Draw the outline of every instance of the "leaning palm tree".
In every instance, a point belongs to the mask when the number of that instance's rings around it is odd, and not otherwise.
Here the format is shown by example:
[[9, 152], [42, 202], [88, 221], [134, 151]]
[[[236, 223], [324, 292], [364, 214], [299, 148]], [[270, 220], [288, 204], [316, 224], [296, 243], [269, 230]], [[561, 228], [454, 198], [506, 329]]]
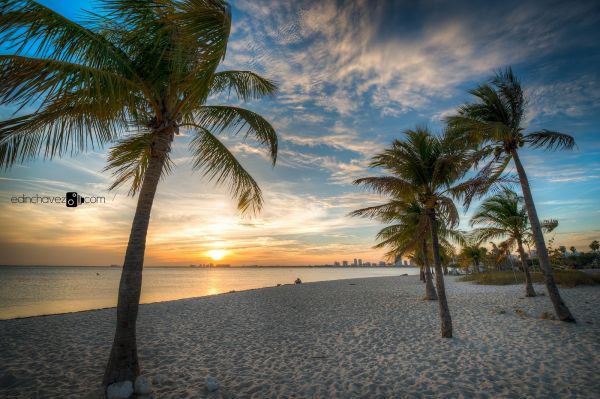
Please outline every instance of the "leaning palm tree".
[[437, 300], [438, 298], [434, 287], [429, 260], [427, 240], [428, 228], [428, 221], [424, 211], [415, 201], [407, 202], [400, 199], [396, 199], [384, 204], [352, 211], [349, 216], [361, 216], [376, 219], [383, 223], [395, 223], [381, 229], [376, 236], [378, 242], [373, 248], [390, 248], [385, 256], [392, 259], [397, 256], [401, 256], [408, 252], [416, 252], [415, 261], [424, 270], [425, 284], [425, 300]]
[[526, 145], [533, 148], [544, 148], [548, 150], [570, 149], [576, 146], [573, 137], [566, 134], [547, 130], [525, 133], [523, 123], [526, 102], [520, 82], [513, 73], [511, 67], [497, 73], [490, 83], [481, 85], [469, 92], [477, 98], [476, 102], [466, 104], [460, 107], [457, 115], [448, 117], [446, 121], [450, 129], [464, 137], [466, 142], [481, 144], [484, 152], [489, 156], [489, 162], [481, 168], [476, 178], [481, 184], [465, 196], [466, 204], [476, 195], [486, 190], [487, 186], [499, 178], [512, 159], [516, 168], [521, 186], [527, 211], [529, 217], [540, 264], [543, 271], [546, 286], [557, 316], [561, 321], [576, 322], [561, 297], [554, 278], [544, 238], [541, 224], [539, 220], [525, 169], [520, 159], [518, 150]]
[[133, 381], [139, 374], [136, 340], [136, 323], [141, 287], [146, 238], [151, 210], [159, 181], [172, 167], [169, 155], [173, 140], [184, 128], [191, 132], [190, 148], [193, 156], [193, 167], [218, 183], [227, 184], [241, 212], [257, 212], [262, 206], [261, 189], [217, 136], [226, 131], [252, 137], [266, 147], [274, 165], [277, 152], [277, 136], [270, 124], [259, 115], [243, 108], [224, 105], [205, 105], [209, 96], [231, 92], [243, 101], [274, 94], [277, 88], [273, 82], [248, 71], [217, 71], [217, 67], [224, 58], [231, 26], [231, 14], [228, 4], [220, 0], [110, 0], [100, 4], [101, 15], [90, 13], [84, 22], [75, 22], [32, 0], [3, 0], [0, 4], [0, 37], [13, 53], [0, 56], [0, 104], [11, 103], [38, 107], [35, 112], [0, 122], [0, 165], [6, 167], [41, 156], [45, 158], [59, 157], [115, 142], [109, 153], [107, 169], [114, 173], [113, 189], [129, 182], [131, 195], [139, 194], [127, 247], [119, 287], [116, 332], [104, 378], [104, 386], [119, 381]]
[[480, 243], [492, 239], [499, 239], [504, 238], [504, 243], [508, 252], [516, 245], [520, 256], [522, 268], [525, 275], [526, 297], [535, 297], [536, 295], [528, 265], [526, 253], [524, 247], [524, 242], [527, 240], [530, 229], [527, 213], [523, 203], [523, 198], [519, 196], [513, 191], [509, 189], [505, 189], [504, 191], [485, 200], [479, 207], [475, 213], [471, 218], [470, 222], [471, 226], [478, 225], [484, 226], [478, 228], [473, 231], [473, 236], [476, 241]]
[[451, 197], [461, 195], [461, 190], [454, 184], [462, 179], [473, 163], [471, 152], [452, 137], [445, 135], [440, 137], [432, 135], [426, 127], [405, 131], [406, 140], [394, 140], [390, 147], [374, 157], [371, 166], [384, 169], [389, 175], [360, 178], [354, 184], [363, 185], [380, 194], [384, 194], [396, 199], [401, 199], [409, 203], [415, 201], [425, 214], [428, 226], [436, 275], [436, 286], [440, 313], [442, 337], [452, 337], [452, 322], [446, 296], [440, 254], [439, 223], [452, 228], [458, 223], [458, 212]]

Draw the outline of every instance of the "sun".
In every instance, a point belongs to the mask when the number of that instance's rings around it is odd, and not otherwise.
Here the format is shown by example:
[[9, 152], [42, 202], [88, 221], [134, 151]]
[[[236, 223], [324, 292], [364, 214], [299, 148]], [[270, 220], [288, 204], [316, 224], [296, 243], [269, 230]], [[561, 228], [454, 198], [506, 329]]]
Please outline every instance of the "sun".
[[207, 251], [207, 255], [216, 261], [223, 259], [223, 258], [227, 253], [227, 251], [219, 249], [214, 249], [216, 250], [211, 250]]

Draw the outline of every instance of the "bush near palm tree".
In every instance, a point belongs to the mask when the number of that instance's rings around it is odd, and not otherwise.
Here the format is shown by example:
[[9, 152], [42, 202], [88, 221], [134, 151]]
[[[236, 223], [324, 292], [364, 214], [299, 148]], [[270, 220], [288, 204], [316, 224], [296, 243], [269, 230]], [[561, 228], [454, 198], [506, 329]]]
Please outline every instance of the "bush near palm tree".
[[261, 189], [216, 135], [226, 131], [253, 137], [267, 149], [274, 165], [277, 152], [277, 136], [270, 124], [258, 114], [242, 108], [224, 105], [205, 105], [210, 95], [232, 92], [242, 101], [274, 94], [277, 85], [250, 71], [216, 71], [225, 55], [231, 26], [231, 12], [228, 4], [220, 0], [113, 0], [100, 2], [101, 15], [90, 13], [84, 22], [75, 22], [34, 1], [24, 0], [4, 0], [0, 6], [0, 38], [14, 53], [0, 56], [0, 103], [36, 106], [36, 112], [0, 122], [0, 165], [5, 167], [42, 156], [46, 158], [60, 157], [116, 142], [109, 152], [107, 169], [114, 172], [113, 188], [130, 182], [130, 194], [139, 194], [123, 266], [118, 297], [116, 332], [104, 378], [104, 386], [118, 381], [135, 380], [139, 373], [136, 338], [136, 326], [147, 232], [153, 202], [159, 181], [171, 168], [169, 153], [174, 139], [182, 129], [190, 129], [194, 134], [190, 144], [194, 168], [201, 170], [204, 176], [221, 184], [227, 184], [241, 212], [257, 212], [262, 206]]
[[557, 316], [562, 321], [575, 322], [574, 318], [561, 297], [554, 279], [546, 245], [525, 169], [520, 159], [518, 150], [524, 146], [549, 150], [574, 148], [575, 144], [573, 137], [567, 134], [545, 130], [525, 134], [523, 125], [526, 103], [521, 85], [511, 68], [497, 73], [490, 83], [483, 84], [469, 92], [476, 97], [476, 102], [466, 104], [460, 107], [457, 114], [446, 119], [449, 128], [467, 141], [481, 145], [483, 153], [488, 155], [489, 162], [481, 168], [475, 179], [481, 184], [472, 186], [472, 190], [464, 197], [467, 204], [476, 195], [485, 191], [487, 186], [499, 178], [512, 159], [517, 171], [530, 221], [539, 261], [545, 277], [545, 283]]
[[[452, 198], [460, 196], [464, 189], [456, 187], [457, 182], [462, 179], [473, 164], [472, 153], [462, 142], [446, 135], [440, 137], [433, 135], [427, 128], [418, 128], [414, 130], [405, 130], [405, 140], [394, 140], [390, 147], [373, 157], [371, 166], [381, 168], [388, 174], [384, 176], [367, 177], [355, 180], [355, 184], [362, 185], [378, 193], [387, 195], [394, 199], [401, 199], [409, 203], [416, 202], [425, 214], [428, 226], [436, 275], [436, 281], [441, 323], [441, 336], [447, 338], [452, 337], [452, 322], [446, 296], [440, 254], [439, 226], [443, 225], [452, 228], [458, 223], [458, 212]], [[426, 231], [423, 226], [420, 231]]]
[[476, 229], [472, 232], [474, 239], [478, 242], [482, 242], [493, 239], [501, 239], [505, 238], [504, 244], [509, 254], [511, 249], [516, 246], [521, 259], [522, 268], [525, 275], [525, 280], [526, 296], [531, 297], [537, 296], [532, 284], [532, 279], [528, 265], [526, 253], [523, 244], [531, 237], [529, 222], [526, 210], [523, 203], [523, 198], [519, 196], [512, 190], [506, 189], [504, 191], [485, 200], [482, 203], [471, 218], [470, 222], [471, 226], [480, 225], [484, 226]]

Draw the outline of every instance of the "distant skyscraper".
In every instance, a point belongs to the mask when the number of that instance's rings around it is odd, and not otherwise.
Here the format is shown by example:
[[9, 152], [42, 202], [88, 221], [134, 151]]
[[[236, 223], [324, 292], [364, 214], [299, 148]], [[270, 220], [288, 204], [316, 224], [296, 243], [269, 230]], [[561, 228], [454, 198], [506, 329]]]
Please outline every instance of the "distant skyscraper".
[[340, 262], [338, 261], [334, 261], [334, 266], [339, 267], [340, 266]]
[[380, 267], [384, 267], [386, 265], [384, 261], [380, 261], [379, 264]]
[[362, 260], [363, 259], [358, 259], [358, 266], [362, 266], [363, 265]]
[[358, 266], [358, 262], [357, 258], [354, 258], [353, 263], [353, 264], [355, 267]]
[[348, 262], [349, 261], [345, 260], [343, 261], [342, 262], [342, 266], [344, 267], [348, 267]]

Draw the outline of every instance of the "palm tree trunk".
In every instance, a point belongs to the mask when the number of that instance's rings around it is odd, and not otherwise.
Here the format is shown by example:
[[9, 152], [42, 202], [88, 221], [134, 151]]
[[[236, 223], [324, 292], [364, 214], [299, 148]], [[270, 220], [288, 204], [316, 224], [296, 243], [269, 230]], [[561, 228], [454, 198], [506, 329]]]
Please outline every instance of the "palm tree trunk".
[[452, 322], [445, 291], [444, 280], [441, 264], [439, 250], [439, 241], [438, 236], [436, 215], [434, 209], [430, 209], [427, 211], [429, 220], [432, 240], [432, 248], [434, 263], [436, 278], [436, 285], [438, 298], [441, 323], [441, 334], [443, 338], [452, 338]]
[[478, 265], [476, 259], [473, 259], [473, 272], [474, 274], [478, 272]]
[[433, 284], [433, 278], [432, 276], [426, 249], [427, 247], [427, 240], [423, 240], [422, 254], [423, 258], [425, 273], [425, 283], [426, 293], [424, 299], [427, 300], [437, 300], [438, 298], [436, 291]]
[[173, 138], [173, 132], [163, 131], [157, 134], [157, 138], [152, 147], [151, 157], [148, 162], [139, 196], [128, 243], [120, 281], [118, 297], [116, 330], [110, 355], [104, 376], [103, 383], [105, 387], [115, 382], [130, 380], [133, 384], [140, 371], [137, 353], [136, 334], [136, 325], [142, 282], [142, 273], [144, 258], [146, 238], [152, 206], [156, 191]]
[[521, 258], [521, 262], [525, 277], [526, 297], [535, 297], [536, 293], [534, 289], [532, 284], [532, 280], [528, 266], [525, 251], [523, 247], [521, 239], [517, 237], [518, 250]]
[[420, 282], [421, 280], [424, 284], [426, 282], [425, 275], [424, 267], [422, 265], [420, 268]]
[[448, 275], [448, 269], [447, 264], [444, 264], [443, 267], [443, 273], [444, 275]]
[[540, 223], [538, 217], [526, 174], [517, 152], [515, 148], [510, 152], [515, 163], [522, 189], [525, 203], [529, 218], [535, 242], [539, 264], [544, 276], [544, 281], [557, 316], [559, 320], [570, 322], [575, 322], [575, 319], [562, 299], [555, 281], [549, 259]]

